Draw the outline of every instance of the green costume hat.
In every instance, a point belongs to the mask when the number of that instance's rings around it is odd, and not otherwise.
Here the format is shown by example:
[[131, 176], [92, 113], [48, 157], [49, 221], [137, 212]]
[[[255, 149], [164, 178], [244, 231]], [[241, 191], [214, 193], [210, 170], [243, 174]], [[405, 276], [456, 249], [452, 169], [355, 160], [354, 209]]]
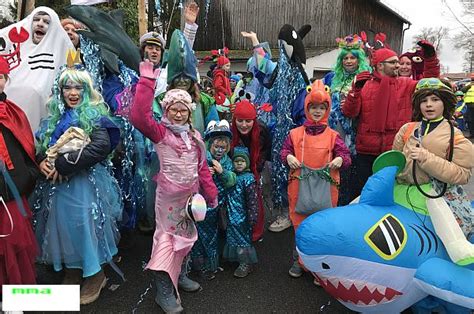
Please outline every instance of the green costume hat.
[[238, 157], [244, 158], [246, 162], [246, 166], [245, 171], [250, 171], [250, 163], [249, 152], [247, 148], [247, 147], [242, 146], [238, 146], [234, 148], [234, 150], [232, 158], [233, 161]]

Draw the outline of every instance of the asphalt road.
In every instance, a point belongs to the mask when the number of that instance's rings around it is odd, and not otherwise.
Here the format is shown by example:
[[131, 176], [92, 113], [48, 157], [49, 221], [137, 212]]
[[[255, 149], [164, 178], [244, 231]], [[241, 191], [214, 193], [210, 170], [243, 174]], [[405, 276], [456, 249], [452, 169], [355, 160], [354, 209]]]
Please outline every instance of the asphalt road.
[[[202, 285], [203, 290], [195, 293], [181, 292], [182, 303], [186, 313], [314, 313], [318, 312], [329, 313], [353, 313], [326, 294], [322, 288], [314, 286], [312, 278], [308, 273], [297, 279], [291, 278], [288, 274], [288, 270], [291, 265], [293, 236], [293, 229], [288, 229], [280, 233], [266, 233], [262, 242], [256, 244], [259, 262], [255, 269], [247, 278], [237, 279], [233, 277], [233, 272], [238, 264], [222, 263], [224, 271], [218, 273], [215, 279], [210, 281], [201, 278], [195, 274], [191, 274], [191, 278], [197, 279]], [[93, 304], [81, 307], [81, 313], [132, 313], [135, 308], [137, 313], [161, 313], [160, 307], [154, 303], [154, 289], [150, 290], [143, 298], [142, 302], [137, 306], [142, 294], [146, 291], [151, 282], [151, 275], [142, 269], [149, 257], [151, 249], [152, 237], [136, 233], [135, 242], [132, 248], [119, 252], [120, 260], [117, 264], [125, 274], [127, 281], [123, 282], [110, 267], [106, 267], [106, 273], [109, 280], [99, 299]], [[62, 279], [62, 274], [56, 273], [48, 266], [40, 265], [38, 270], [40, 283], [60, 283]]]

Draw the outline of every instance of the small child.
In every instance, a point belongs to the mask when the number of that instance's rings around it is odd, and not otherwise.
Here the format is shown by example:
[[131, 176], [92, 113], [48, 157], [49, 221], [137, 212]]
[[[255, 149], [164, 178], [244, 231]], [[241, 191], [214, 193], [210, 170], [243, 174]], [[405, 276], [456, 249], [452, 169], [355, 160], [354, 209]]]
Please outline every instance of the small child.
[[25, 113], [16, 105], [8, 99], [3, 91], [10, 71], [8, 62], [0, 56], [0, 143], [0, 161], [1, 165], [0, 190], [0, 290], [4, 284], [36, 284], [35, 260], [38, 249], [31, 223], [31, 212], [26, 199], [33, 189], [39, 173], [35, 160], [34, 142], [31, 128]]
[[467, 107], [463, 99], [465, 94], [461, 91], [457, 91], [455, 94], [457, 101], [455, 108], [454, 115], [455, 121], [457, 125], [458, 129], [462, 130], [460, 131], [465, 131], [466, 129], [464, 116], [467, 112]]
[[155, 301], [166, 313], [175, 313], [183, 311], [178, 292], [178, 287], [186, 291], [196, 291], [200, 289], [200, 285], [188, 278], [183, 262], [191, 250], [198, 236], [194, 223], [183, 223], [185, 207], [189, 198], [196, 193], [202, 193], [207, 202], [208, 206], [212, 208], [217, 206], [217, 190], [209, 172], [206, 161], [206, 149], [199, 132], [192, 127], [192, 114], [194, 107], [190, 94], [186, 91], [178, 89], [169, 89], [161, 102], [163, 116], [160, 123], [153, 118], [152, 108], [154, 97], [154, 87], [159, 71], [153, 69], [153, 63], [147, 60], [140, 63], [140, 76], [131, 112], [130, 120], [135, 127], [154, 143], [155, 150], [159, 157], [160, 171], [156, 177], [157, 184], [155, 206], [155, 220], [156, 224], [151, 256], [146, 268], [152, 271], [154, 277], [157, 290]]
[[231, 64], [229, 59], [224, 56], [220, 56], [217, 60], [217, 65], [213, 72], [214, 97], [216, 104], [216, 108], [220, 114], [220, 118], [224, 119], [226, 115], [230, 110], [229, 108], [230, 104], [229, 100], [232, 95], [232, 92], [229, 77]]
[[[313, 83], [311, 92], [306, 96], [304, 106], [306, 120], [303, 126], [291, 130], [283, 145], [281, 153], [281, 159], [283, 163], [287, 163], [291, 170], [290, 177], [298, 177], [301, 173], [302, 167], [317, 169], [324, 168], [326, 165], [330, 170], [330, 176], [332, 181], [339, 182], [339, 168], [348, 168], [351, 164], [350, 152], [337, 132], [331, 129], [327, 126], [331, 105], [331, 99], [322, 81], [318, 80]], [[289, 214], [295, 233], [300, 223], [308, 216], [300, 214], [295, 211], [298, 199], [298, 193], [300, 184], [307, 184], [305, 180], [290, 179], [288, 184]], [[294, 262], [289, 271], [289, 275], [295, 278], [302, 276], [303, 272], [301, 264], [298, 260], [296, 251], [294, 251]], [[338, 189], [333, 183], [330, 188], [331, 202], [332, 206], [336, 206], [338, 201]], [[313, 198], [321, 198], [325, 195], [313, 195]]]
[[250, 169], [250, 159], [248, 149], [242, 146], [234, 147], [233, 159], [232, 157], [234, 170], [237, 175], [237, 183], [228, 196], [226, 242], [223, 253], [223, 257], [229, 261], [235, 262], [239, 262], [239, 266], [234, 272], [234, 276], [238, 278], [243, 278], [249, 275], [252, 270], [252, 264], [257, 264], [257, 256], [256, 251], [252, 243], [252, 230], [257, 221], [258, 215], [257, 192], [257, 185], [255, 178]]
[[[420, 185], [430, 184], [428, 194], [434, 196], [445, 190], [444, 194], [435, 199], [426, 198], [426, 208], [421, 208], [428, 212], [437, 234], [443, 243], [453, 262], [463, 265], [474, 263], [474, 245], [465, 240], [473, 234], [474, 213], [469, 200], [461, 185], [467, 184], [471, 177], [474, 164], [474, 152], [472, 143], [457, 129], [453, 127], [450, 121], [456, 104], [456, 98], [451, 89], [438, 79], [434, 78], [427, 78], [418, 81], [413, 98], [413, 113], [415, 122], [408, 123], [401, 127], [394, 140], [393, 149], [402, 151], [407, 160], [405, 168], [397, 177], [398, 182], [410, 188], [415, 184]], [[407, 191], [399, 194], [409, 195]], [[448, 157], [452, 151], [452, 158]]]
[[201, 271], [203, 276], [209, 280], [214, 279], [219, 265], [218, 240], [219, 212], [226, 210], [227, 204], [227, 194], [230, 188], [236, 184], [236, 176], [233, 170], [232, 162], [227, 153], [229, 152], [232, 135], [229, 124], [225, 119], [219, 122], [211, 121], [207, 127], [205, 134], [205, 138], [208, 147], [207, 158], [207, 163], [214, 182], [218, 190], [218, 206], [213, 208], [208, 207], [204, 221], [197, 223], [198, 235], [198, 239], [193, 247], [191, 254], [194, 269]]

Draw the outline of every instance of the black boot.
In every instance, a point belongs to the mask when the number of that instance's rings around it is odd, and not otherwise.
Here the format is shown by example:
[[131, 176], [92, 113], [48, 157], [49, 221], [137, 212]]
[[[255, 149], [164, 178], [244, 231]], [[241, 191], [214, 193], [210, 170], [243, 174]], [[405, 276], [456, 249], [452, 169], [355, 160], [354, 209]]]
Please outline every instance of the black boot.
[[190, 279], [187, 275], [186, 263], [185, 261], [182, 265], [181, 272], [179, 276], [178, 283], [178, 288], [184, 291], [189, 292], [194, 292], [198, 291], [202, 288], [201, 287], [199, 283]]
[[165, 313], [179, 313], [183, 311], [182, 306], [178, 302], [175, 295], [174, 288], [173, 284], [170, 277], [166, 272], [162, 271], [154, 271], [153, 274], [157, 292], [155, 299], [155, 301], [161, 308]]

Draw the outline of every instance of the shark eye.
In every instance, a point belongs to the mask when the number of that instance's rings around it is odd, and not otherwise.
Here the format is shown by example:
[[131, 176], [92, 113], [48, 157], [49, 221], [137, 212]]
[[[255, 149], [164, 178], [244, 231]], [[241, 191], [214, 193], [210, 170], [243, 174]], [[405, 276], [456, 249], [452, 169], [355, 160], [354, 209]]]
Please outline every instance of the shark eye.
[[390, 214], [387, 214], [373, 226], [368, 230], [364, 237], [365, 240], [372, 249], [381, 257], [386, 260], [394, 259], [404, 248], [407, 240], [407, 234], [404, 227], [397, 218]]
[[296, 31], [293, 30], [292, 33], [292, 37], [295, 39], [297, 39], [298, 35], [297, 35]]

